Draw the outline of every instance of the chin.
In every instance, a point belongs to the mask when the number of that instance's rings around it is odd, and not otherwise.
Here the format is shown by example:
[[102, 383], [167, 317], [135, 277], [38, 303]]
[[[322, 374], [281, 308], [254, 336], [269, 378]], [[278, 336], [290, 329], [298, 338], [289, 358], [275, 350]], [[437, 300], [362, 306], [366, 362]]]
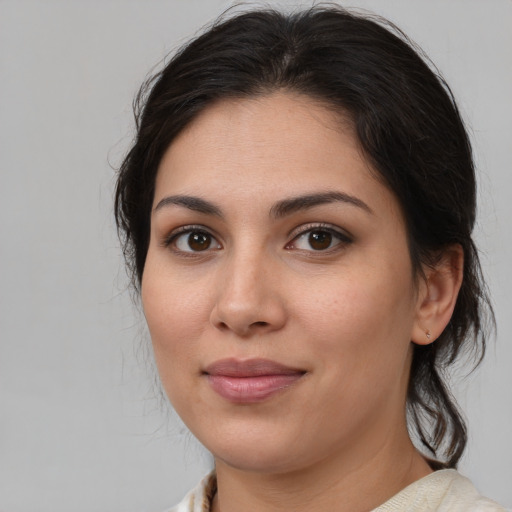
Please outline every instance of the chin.
[[214, 456], [215, 460], [238, 470], [260, 473], [278, 473], [295, 469], [297, 452], [296, 447], [292, 446], [290, 440], [298, 437], [297, 433], [294, 434], [276, 431], [277, 429], [271, 425], [259, 426], [253, 425], [228, 425], [226, 420], [222, 429], [211, 429], [208, 433], [191, 431], [202, 443], [209, 452]]
[[230, 467], [242, 471], [247, 472], [271, 474], [288, 473], [298, 470], [300, 466], [296, 460], [290, 460], [290, 453], [287, 453], [283, 450], [278, 451], [271, 447], [263, 447], [260, 445], [254, 449], [250, 449], [246, 444], [238, 450], [231, 447], [227, 450], [218, 450], [217, 453], [213, 452], [212, 453], [217, 463], [221, 462]]
[[269, 428], [259, 431], [253, 427], [227, 434], [225, 430], [221, 435], [215, 437], [210, 435], [208, 440], [203, 437], [205, 446], [212, 454], [217, 461], [237, 470], [256, 473], [275, 474], [293, 473], [316, 463], [322, 456], [322, 447], [317, 445], [317, 441], [301, 439], [300, 432], [280, 432], [275, 428]]

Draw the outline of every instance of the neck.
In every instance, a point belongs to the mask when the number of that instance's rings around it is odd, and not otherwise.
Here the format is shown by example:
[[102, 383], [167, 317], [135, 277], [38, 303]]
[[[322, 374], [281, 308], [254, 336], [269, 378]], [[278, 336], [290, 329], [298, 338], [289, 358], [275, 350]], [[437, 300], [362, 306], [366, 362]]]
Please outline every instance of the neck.
[[371, 510], [383, 503], [408, 485], [432, 472], [426, 461], [413, 446], [405, 430], [397, 435], [396, 430], [379, 446], [366, 447], [365, 454], [358, 450], [343, 449], [342, 453], [334, 453], [302, 469], [278, 473], [268, 473], [245, 471], [232, 467], [220, 460], [216, 460], [218, 491], [212, 505], [212, 512], [237, 512], [241, 510], [248, 512], [282, 512], [292, 510], [296, 512], [304, 512], [314, 510], [335, 510], [339, 512], [362, 512]]

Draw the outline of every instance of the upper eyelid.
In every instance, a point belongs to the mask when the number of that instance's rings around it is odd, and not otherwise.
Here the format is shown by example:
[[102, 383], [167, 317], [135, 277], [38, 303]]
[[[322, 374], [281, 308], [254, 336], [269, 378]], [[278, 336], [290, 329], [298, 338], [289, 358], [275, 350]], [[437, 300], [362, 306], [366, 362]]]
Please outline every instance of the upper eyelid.
[[292, 240], [298, 237], [311, 231], [318, 230], [323, 230], [331, 232], [340, 235], [340, 237], [346, 238], [352, 240], [353, 236], [346, 230], [335, 225], [329, 223], [319, 222], [310, 223], [304, 224], [295, 228], [289, 232], [288, 237]]
[[163, 245], [167, 246], [175, 240], [179, 236], [188, 233], [196, 231], [205, 233], [211, 236], [220, 244], [219, 236], [215, 232], [215, 231], [203, 225], [195, 225], [186, 225], [178, 227], [172, 230], [167, 234], [163, 237], [162, 241]]

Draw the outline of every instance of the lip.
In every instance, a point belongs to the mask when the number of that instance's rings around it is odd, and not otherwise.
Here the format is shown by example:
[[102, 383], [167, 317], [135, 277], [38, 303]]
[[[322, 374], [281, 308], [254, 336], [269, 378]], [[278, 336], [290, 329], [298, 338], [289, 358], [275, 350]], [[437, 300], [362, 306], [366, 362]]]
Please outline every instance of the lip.
[[306, 374], [306, 370], [290, 367], [270, 360], [262, 359], [240, 360], [232, 358], [217, 361], [206, 367], [203, 372], [213, 390], [222, 397], [230, 402], [243, 404], [256, 403], [266, 400], [294, 384]]

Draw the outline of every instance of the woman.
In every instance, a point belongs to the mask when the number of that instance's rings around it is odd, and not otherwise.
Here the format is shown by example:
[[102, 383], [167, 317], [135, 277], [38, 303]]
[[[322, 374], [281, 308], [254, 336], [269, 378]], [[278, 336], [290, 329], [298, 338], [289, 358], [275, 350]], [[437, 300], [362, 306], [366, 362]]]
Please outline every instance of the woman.
[[482, 355], [486, 340], [481, 324], [489, 308], [471, 233], [475, 218], [475, 177], [469, 141], [449, 87], [425, 64], [398, 30], [331, 6], [288, 15], [269, 10], [244, 13], [222, 21], [182, 49], [139, 95], [137, 139], [121, 167], [116, 195], [117, 219], [135, 286], [140, 292], [161, 379], [170, 401], [195, 436], [214, 454], [215, 470], [172, 511], [375, 510], [503, 510], [497, 504], [479, 496], [470, 482], [454, 471], [466, 444], [466, 427], [442, 376], [468, 347]]

